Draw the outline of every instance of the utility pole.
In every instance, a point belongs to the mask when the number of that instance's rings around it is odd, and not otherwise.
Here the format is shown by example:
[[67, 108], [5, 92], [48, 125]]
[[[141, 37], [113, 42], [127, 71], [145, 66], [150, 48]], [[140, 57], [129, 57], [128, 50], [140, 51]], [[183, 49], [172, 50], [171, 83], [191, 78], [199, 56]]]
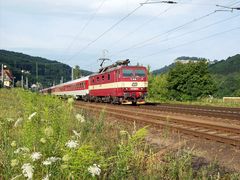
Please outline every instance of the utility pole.
[[25, 85], [28, 90], [29, 85], [28, 84], [28, 77], [30, 74], [30, 72], [29, 71], [25, 71], [26, 79], [26, 85]]
[[3, 75], [4, 77], [4, 71], [3, 73], [4, 69], [4, 65], [2, 63], [1, 70], [1, 80], [3, 85], [4, 81], [3, 83], [4, 79]]
[[26, 76], [26, 87], [28, 90], [28, 76]]
[[71, 71], [71, 80], [74, 80], [74, 68], [72, 66]]
[[36, 60], [36, 84], [38, 84], [38, 62]]
[[23, 85], [24, 84], [23, 80], [24, 82], [23, 77], [24, 70], [22, 70], [21, 73], [22, 73], [21, 78], [21, 86], [23, 89]]

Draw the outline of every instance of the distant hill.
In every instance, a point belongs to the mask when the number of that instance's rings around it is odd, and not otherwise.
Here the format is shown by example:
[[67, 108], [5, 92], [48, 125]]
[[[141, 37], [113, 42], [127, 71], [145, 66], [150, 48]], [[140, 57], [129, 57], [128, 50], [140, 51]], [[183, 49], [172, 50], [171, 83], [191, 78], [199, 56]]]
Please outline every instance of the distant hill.
[[190, 60], [195, 61], [208, 60], [206, 58], [196, 57], [195, 57], [182, 56], [175, 59], [178, 60]]
[[219, 61], [214, 64], [211, 64], [209, 67], [209, 71], [214, 74], [219, 74], [226, 75], [234, 73], [240, 73], [240, 54], [237, 54], [237, 55], [230, 57], [229, 57], [225, 60], [223, 60]]
[[[22, 69], [30, 72], [31, 74], [29, 77], [29, 83], [32, 84], [38, 82], [40, 82], [44, 87], [48, 87], [52, 85], [53, 83], [58, 84], [60, 81], [62, 76], [64, 81], [64, 82], [69, 81], [71, 78], [71, 68], [70, 66], [63, 63], [57, 62], [59, 61], [54, 61], [39, 57], [36, 57], [28, 55], [21, 53], [3, 50], [0, 50], [0, 64], [4, 64], [8, 66], [11, 70], [14, 76], [16, 77], [15, 82], [20, 81], [21, 79], [21, 71]], [[81, 74], [84, 76], [91, 74], [92, 72], [84, 70], [81, 70]]]
[[[194, 61], [208, 60], [204, 58], [194, 57], [182, 56], [177, 58], [176, 57], [175, 61], [179, 61], [182, 62], [186, 61], [187, 62], [191, 61], [196, 62]], [[167, 66], [165, 66], [162, 68], [152, 71], [152, 74], [155, 75], [166, 73], [171, 67], [174, 67], [175, 63], [175, 62]]]
[[152, 71], [153, 76], [154, 75], [163, 74], [167, 72], [168, 72], [168, 71], [172, 66], [173, 68], [175, 64], [173, 63], [167, 66], [163, 66], [165, 67]]
[[213, 75], [217, 85], [218, 89], [216, 93], [216, 96], [222, 97], [227, 96], [240, 96], [240, 54], [237, 54], [237, 55], [230, 57], [225, 60], [223, 60], [216, 62], [216, 63], [209, 66], [209, 70]]

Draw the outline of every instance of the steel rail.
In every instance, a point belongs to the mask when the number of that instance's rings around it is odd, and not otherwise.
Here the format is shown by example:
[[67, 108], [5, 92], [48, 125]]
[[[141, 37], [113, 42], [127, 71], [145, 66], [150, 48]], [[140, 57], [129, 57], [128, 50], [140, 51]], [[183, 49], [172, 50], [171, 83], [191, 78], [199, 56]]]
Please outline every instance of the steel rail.
[[[124, 112], [122, 108], [119, 109], [119, 110], [105, 106], [105, 111], [108, 115], [116, 117], [120, 117], [125, 120], [132, 121], [136, 121], [142, 123], [152, 124], [155, 126], [157, 126], [169, 128], [185, 134], [192, 135], [198, 137], [212, 140], [240, 147], [240, 134], [239, 136], [240, 129], [232, 127], [224, 127], [222, 126], [218, 127], [214, 127], [213, 123], [208, 126], [207, 127], [207, 123], [201, 123], [186, 121], [182, 119], [177, 119], [173, 120], [172, 121], [170, 116], [167, 121], [165, 116], [165, 120], [161, 120], [154, 118], [154, 114], [153, 116], [145, 116], [146, 114], [139, 113], [129, 114], [129, 112], [125, 110]], [[99, 112], [103, 109], [103, 108], [104, 107], [100, 106], [85, 104], [76, 104], [76, 107], [92, 111]], [[226, 134], [226, 132], [230, 133], [232, 134]]]

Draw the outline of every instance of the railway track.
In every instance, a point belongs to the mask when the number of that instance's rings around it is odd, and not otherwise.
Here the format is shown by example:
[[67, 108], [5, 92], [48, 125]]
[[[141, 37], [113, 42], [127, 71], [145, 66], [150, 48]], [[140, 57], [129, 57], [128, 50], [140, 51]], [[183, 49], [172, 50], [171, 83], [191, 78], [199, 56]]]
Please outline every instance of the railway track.
[[235, 108], [217, 107], [205, 106], [189, 105], [163, 104], [158, 104], [151, 103], [137, 107], [140, 109], [146, 109], [154, 111], [159, 111], [163, 112], [163, 111], [167, 112], [171, 112], [184, 114], [188, 114], [200, 116], [204, 116], [218, 118], [236, 120], [240, 120], [240, 108]]
[[103, 108], [107, 114], [114, 117], [129, 121], [135, 121], [139, 123], [150, 124], [157, 127], [166, 128], [180, 132], [186, 134], [202, 138], [216, 141], [240, 147], [240, 126], [233, 126], [226, 123], [218, 123], [211, 121], [197, 120], [193, 118], [185, 118], [178, 116], [172, 116], [164, 115], [160, 113], [153, 113], [151, 109], [150, 110], [146, 109], [143, 112], [143, 109], [129, 106], [118, 106], [106, 104], [101, 104], [89, 103], [77, 102], [75, 106], [89, 111], [100, 112]]

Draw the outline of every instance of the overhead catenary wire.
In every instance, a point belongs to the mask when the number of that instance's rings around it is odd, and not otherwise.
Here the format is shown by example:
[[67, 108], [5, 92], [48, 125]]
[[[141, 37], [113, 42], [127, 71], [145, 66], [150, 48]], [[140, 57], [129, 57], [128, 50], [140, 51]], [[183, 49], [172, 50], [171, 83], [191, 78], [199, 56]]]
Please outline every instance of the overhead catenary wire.
[[[121, 50], [114, 53], [109, 57], [111, 57], [115, 56], [124, 52], [130, 51], [130, 50], [138, 48], [138, 46], [142, 46], [141, 47], [146, 43], [158, 38], [164, 35], [166, 35], [175, 31], [177, 31], [185, 27], [186, 26], [199, 21], [208, 17], [218, 12], [218, 11], [214, 10], [216, 11], [213, 11], [209, 13], [194, 19], [187, 22], [183, 24], [173, 28], [167, 31], [156, 35], [142, 41], [138, 43], [136, 43], [127, 48]], [[236, 2], [233, 1], [230, 5], [234, 5], [240, 2], [240, 1]]]
[[[143, 6], [141, 5], [138, 6], [130, 12], [115, 23], [112, 25], [106, 30], [102, 33], [96, 38], [88, 43], [87, 45], [82, 48], [76, 53], [72, 56], [71, 56], [69, 60], [73, 59], [75, 57], [80, 53], [91, 45], [93, 44], [101, 38], [106, 34], [116, 27], [116, 26], [122, 22], [138, 10]], [[150, 1], [148, 0], [144, 1], [146, 2]]]
[[117, 45], [117, 43], [130, 36], [138, 31], [143, 27], [144, 27], [148, 24], [155, 20], [156, 18], [161, 16], [162, 15], [166, 13], [175, 6], [171, 6], [169, 7], [163, 11], [159, 13], [155, 16], [149, 19], [142, 23], [133, 30], [128, 33], [127, 33], [117, 40], [115, 42], [111, 43], [111, 45], [112, 43], [111, 48], [116, 45]]
[[[236, 15], [222, 20], [209, 24], [204, 26], [193, 30], [191, 31], [186, 32], [176, 36], [174, 36], [170, 38], [166, 38], [162, 40], [161, 40], [160, 44], [161, 43], [175, 39], [185, 36], [189, 34], [197, 32], [208, 28], [213, 26], [227, 21], [232, 20], [232, 19], [240, 16], [240, 14], [238, 14]], [[145, 44], [141, 46], [134, 48], [136, 49], [145, 47], [156, 43], [148, 43], [150, 44]]]
[[[236, 2], [235, 1], [235, 0], [230, 3], [232, 3], [236, 4], [240, 2], [240, 1]], [[88, 66], [90, 66], [89, 64]], [[91, 64], [92, 64], [92, 63], [91, 62]]]
[[224, 31], [210, 35], [196, 40], [191, 41], [184, 43], [181, 44], [176, 46], [165, 49], [151, 54], [150, 54], [139, 58], [142, 59], [153, 56], [160, 54], [160, 53], [174, 49], [187, 45], [201, 41], [212, 38], [216, 36], [217, 36], [231, 32], [236, 30], [240, 30], [240, 27], [235, 27], [237, 28], [234, 28]]
[[96, 9], [91, 15], [90, 17], [82, 27], [80, 31], [76, 35], [71, 42], [67, 47], [65, 51], [65, 53], [72, 47], [78, 38], [80, 36], [81, 36], [84, 31], [91, 22], [95, 18], [97, 13], [103, 6], [106, 1], [107, 0], [103, 0]]
[[188, 23], [185, 23], [179, 26], [173, 28], [167, 31], [156, 35], [151, 37], [152, 38], [145, 39], [145, 40], [138, 43], [136, 43], [133, 45], [129, 47], [119, 51], [112, 55], [111, 57], [117, 54], [128, 51], [139, 46], [158, 38], [164, 35], [168, 34], [177, 30], [179, 30], [184, 27], [191, 24], [201, 20], [212, 15], [216, 13], [216, 11], [214, 11], [212, 12], [199, 17], [187, 22]]

